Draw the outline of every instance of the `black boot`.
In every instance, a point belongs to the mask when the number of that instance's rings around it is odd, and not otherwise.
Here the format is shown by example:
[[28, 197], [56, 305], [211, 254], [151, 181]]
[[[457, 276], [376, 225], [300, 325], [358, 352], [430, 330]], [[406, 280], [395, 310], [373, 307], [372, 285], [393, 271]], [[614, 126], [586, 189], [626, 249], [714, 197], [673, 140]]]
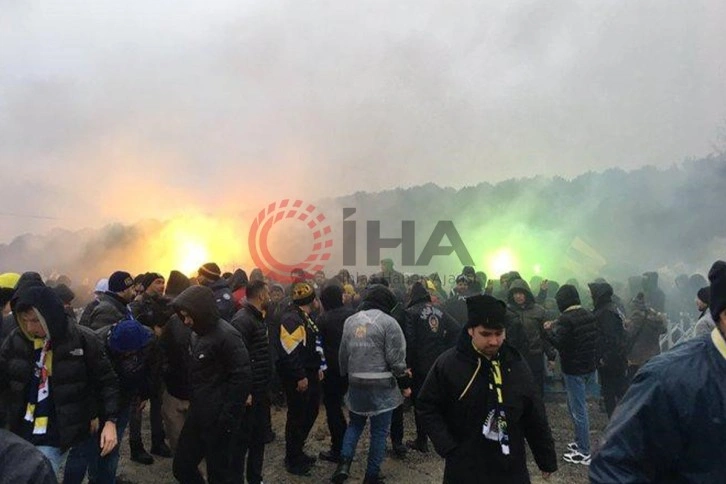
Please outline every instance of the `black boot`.
[[385, 482], [384, 477], [383, 477], [379, 475], [373, 476], [366, 475], [364, 479], [363, 484], [385, 484]]
[[130, 447], [130, 454], [131, 460], [145, 465], [150, 465], [154, 463], [153, 457], [147, 452], [142, 444], [131, 444]]
[[161, 443], [156, 445], [152, 445], [150, 452], [155, 455], [166, 458], [172, 458], [172, 453], [170, 449], [165, 442], [161, 442]]
[[335, 463], [339, 463], [341, 458], [339, 453], [334, 451], [335, 450], [331, 450], [327, 451], [323, 451], [319, 453], [319, 459], [322, 460], [329, 462]]
[[336, 484], [341, 484], [345, 482], [350, 475], [350, 470], [352, 459], [348, 459], [341, 457], [340, 461], [330, 481]]

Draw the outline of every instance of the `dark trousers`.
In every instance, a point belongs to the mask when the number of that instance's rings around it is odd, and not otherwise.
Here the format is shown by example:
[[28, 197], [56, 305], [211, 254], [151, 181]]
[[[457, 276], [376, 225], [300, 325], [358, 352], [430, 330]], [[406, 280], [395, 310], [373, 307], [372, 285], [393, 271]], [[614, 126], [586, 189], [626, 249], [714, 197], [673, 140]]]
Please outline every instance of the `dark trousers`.
[[[173, 476], [182, 484], [239, 484], [240, 479], [235, 470], [234, 461], [241, 457], [235, 453], [239, 448], [238, 435], [222, 433], [218, 428], [200, 425], [192, 411], [186, 421], [182, 429], [173, 462]], [[206, 460], [207, 474], [206, 482], [197, 468], [203, 459]]]
[[[152, 449], [165, 443], [165, 434], [163, 426], [162, 411], [161, 413], [162, 400], [161, 396], [156, 389], [149, 400], [150, 412], [150, 423], [151, 429]], [[131, 411], [129, 423], [129, 444], [132, 451], [144, 448], [141, 433], [143, 410], [138, 408], [139, 401], [135, 400], [131, 406]]]
[[618, 369], [602, 368], [598, 370], [600, 380], [602, 397], [603, 397], [608, 418], [610, 418], [617, 404], [624, 394], [628, 385], [628, 380], [625, 367]]
[[323, 395], [323, 400], [326, 411], [327, 424], [331, 435], [331, 451], [335, 454], [340, 454], [344, 435], [347, 427], [347, 423], [343, 409], [344, 401], [344, 396], [347, 391], [347, 379], [338, 376], [327, 375], [322, 383]]
[[269, 409], [269, 401], [265, 398], [257, 398], [253, 396], [252, 406], [247, 409], [244, 422], [237, 440], [238, 449], [233, 462], [235, 469], [235, 474], [240, 483], [244, 482], [245, 468], [248, 484], [262, 484], [262, 473], [264, 458], [265, 416]]
[[391, 424], [390, 432], [390, 436], [392, 444], [402, 444], [404, 433], [403, 415], [404, 413], [403, 409], [403, 405], [401, 405], [393, 410]]
[[[416, 440], [421, 441], [427, 441], [427, 435], [422, 422], [419, 417], [417, 412], [414, 412], [414, 416], [416, 429]], [[411, 396], [411, 401], [416, 409], [417, 397], [423, 384], [425, 377], [422, 379], [414, 377], [413, 382]]]
[[287, 401], [287, 419], [285, 428], [286, 448], [286, 464], [291, 465], [302, 465], [304, 455], [303, 448], [306, 440], [318, 415], [320, 403], [320, 385], [317, 370], [309, 370], [305, 373], [308, 380], [308, 389], [303, 392], [297, 392], [297, 380], [291, 380], [283, 377], [282, 382]]
[[544, 353], [528, 353], [525, 358], [532, 374], [536, 389], [541, 397], [544, 391], [545, 372]]

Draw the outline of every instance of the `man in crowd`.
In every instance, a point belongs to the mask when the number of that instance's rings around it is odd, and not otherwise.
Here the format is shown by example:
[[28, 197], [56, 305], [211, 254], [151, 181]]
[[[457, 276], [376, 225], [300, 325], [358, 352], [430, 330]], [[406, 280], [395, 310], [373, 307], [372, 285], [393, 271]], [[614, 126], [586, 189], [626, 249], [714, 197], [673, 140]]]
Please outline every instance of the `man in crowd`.
[[606, 429], [600, 449], [594, 456], [590, 469], [590, 479], [593, 484], [686, 482], [715, 484], [726, 482], [726, 447], [724, 443], [724, 408], [726, 404], [726, 342], [726, 261], [716, 261], [711, 268], [709, 274], [711, 302], [710, 311], [717, 326], [710, 334], [697, 337], [676, 346], [667, 352], [651, 359], [637, 374]]
[[208, 287], [213, 291], [215, 297], [215, 301], [221, 318], [229, 322], [236, 312], [234, 300], [230, 289], [226, 281], [221, 276], [221, 271], [219, 267], [216, 263], [211, 262], [203, 264], [198, 270], [197, 280], [200, 285]]
[[650, 359], [660, 353], [660, 335], [667, 332], [667, 319], [664, 314], [658, 312], [646, 304], [645, 296], [642, 292], [637, 294], [631, 303], [631, 309], [630, 314], [625, 323], [629, 341], [628, 346], [628, 379], [632, 379], [640, 368]]
[[220, 318], [214, 294], [210, 288], [202, 286], [191, 286], [173, 300], [172, 304], [184, 324], [192, 329], [190, 344], [191, 362], [190, 372], [191, 398], [189, 415], [182, 429], [173, 463], [174, 477], [183, 484], [204, 484], [205, 482], [198, 469], [200, 462], [205, 459], [209, 483], [236, 483], [241, 479], [236, 473], [235, 459], [239, 458], [233, 451], [239, 448], [237, 441], [243, 423], [244, 405], [251, 391], [251, 375], [249, 355], [239, 333], [228, 323]]
[[238, 474], [244, 475], [245, 453], [247, 462], [246, 469], [248, 484], [262, 484], [262, 470], [264, 457], [265, 433], [269, 425], [270, 413], [269, 388], [272, 371], [272, 366], [267, 327], [263, 315], [269, 301], [269, 292], [266, 282], [257, 280], [249, 284], [246, 289], [246, 302], [232, 319], [231, 324], [241, 335], [249, 354], [251, 366], [252, 382], [251, 393], [247, 400], [249, 429], [249, 438], [246, 447], [242, 441], [242, 455], [237, 457]]
[[456, 346], [444, 352], [434, 364], [421, 390], [416, 410], [437, 452], [446, 459], [444, 474], [444, 483], [530, 483], [526, 463], [525, 438], [545, 480], [558, 468], [553, 440], [541, 396], [524, 358], [505, 341], [508, 318], [505, 303], [487, 294], [467, 298], [468, 320]]
[[[405, 330], [407, 351], [406, 358], [408, 367], [412, 372], [413, 382], [411, 398], [414, 405], [427, 374], [440, 354], [454, 346], [460, 331], [460, 327], [458, 323], [431, 302], [431, 298], [429, 294], [420, 282], [416, 282], [411, 288], [410, 301], [406, 310], [406, 321]], [[428, 440], [420, 419], [416, 416], [415, 420], [416, 428], [416, 440], [406, 442], [407, 446], [421, 452], [428, 452]]]
[[56, 474], [70, 448], [83, 442], [94, 429], [92, 425], [93, 409], [104, 423], [98, 443], [103, 456], [110, 453], [117, 444], [116, 421], [119, 411], [119, 387], [112, 366], [95, 334], [86, 328], [75, 324], [67, 318], [62, 303], [53, 290], [40, 283], [19, 289], [10, 304], [19, 327], [10, 334], [0, 353], [0, 400], [7, 428], [35, 445], [49, 460]]
[[320, 382], [324, 377], [325, 361], [321, 357], [323, 352], [320, 337], [319, 328], [310, 315], [320, 307], [312, 285], [307, 282], [299, 282], [292, 285], [292, 303], [281, 317], [280, 334], [278, 350], [279, 355], [278, 370], [285, 393], [288, 407], [285, 430], [286, 442], [285, 466], [288, 472], [295, 475], [306, 475], [312, 467], [316, 459], [304, 453], [304, 444], [318, 415], [320, 400]]
[[339, 363], [339, 350], [345, 321], [356, 312], [353, 308], [344, 304], [344, 296], [342, 287], [337, 283], [331, 283], [323, 288], [321, 295], [321, 301], [324, 311], [319, 317], [317, 321], [323, 344], [324, 353], [328, 366], [325, 378], [322, 383], [323, 395], [323, 402], [325, 406], [327, 423], [331, 438], [330, 450], [326, 452], [320, 452], [319, 457], [324, 460], [336, 463], [340, 461], [340, 453], [347, 424], [343, 411], [343, 399], [347, 389], [347, 378], [341, 375]]
[[133, 301], [136, 296], [134, 281], [128, 272], [120, 271], [116, 271], [109, 277], [108, 290], [103, 294], [99, 296], [99, 303], [91, 312], [87, 320], [82, 319], [91, 329], [96, 330], [109, 326], [125, 319], [133, 317], [128, 306]]
[[597, 320], [593, 314], [581, 306], [578, 292], [573, 285], [565, 284], [558, 291], [555, 296], [561, 316], [556, 320], [545, 323], [545, 337], [559, 351], [562, 369], [567, 395], [568, 406], [575, 432], [575, 441], [568, 445], [568, 451], [564, 456], [564, 460], [573, 464], [590, 465], [589, 418], [586, 399], [586, 386], [594, 381], [595, 377], [598, 336]]

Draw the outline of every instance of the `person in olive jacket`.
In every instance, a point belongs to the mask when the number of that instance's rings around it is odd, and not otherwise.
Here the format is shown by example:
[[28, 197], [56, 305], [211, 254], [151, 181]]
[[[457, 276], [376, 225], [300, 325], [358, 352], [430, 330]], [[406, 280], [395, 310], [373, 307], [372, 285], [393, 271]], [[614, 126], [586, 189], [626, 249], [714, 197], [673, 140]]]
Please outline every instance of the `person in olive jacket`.
[[189, 348], [191, 353], [190, 374], [191, 397], [189, 415], [182, 429], [173, 463], [173, 475], [181, 483], [205, 483], [198, 469], [199, 463], [205, 458], [209, 483], [225, 483], [238, 482], [233, 461], [240, 427], [243, 423], [243, 413], [245, 402], [251, 391], [252, 382], [249, 356], [241, 336], [230, 324], [220, 318], [214, 294], [207, 286], [191, 286], [173, 300], [172, 304], [184, 324], [192, 328]]
[[478, 295], [467, 298], [468, 320], [455, 347], [448, 350], [439, 357], [427, 376], [418, 398], [416, 412], [437, 452], [446, 459], [443, 483], [474, 484], [494, 482], [501, 484], [529, 483], [530, 479], [526, 464], [525, 438], [528, 443], [537, 465], [546, 480], [558, 469], [553, 439], [543, 403], [528, 366], [522, 355], [505, 341], [508, 317], [504, 303], [488, 295]]

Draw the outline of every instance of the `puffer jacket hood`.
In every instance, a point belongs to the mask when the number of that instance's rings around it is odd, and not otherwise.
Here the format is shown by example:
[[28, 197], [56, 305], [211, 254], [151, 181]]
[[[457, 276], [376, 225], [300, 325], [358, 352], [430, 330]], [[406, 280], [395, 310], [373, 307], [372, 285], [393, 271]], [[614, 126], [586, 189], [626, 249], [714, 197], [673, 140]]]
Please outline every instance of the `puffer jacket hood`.
[[14, 294], [10, 302], [12, 311], [14, 311], [15, 305], [18, 297], [21, 291], [33, 287], [45, 287], [44, 283], [41, 276], [36, 272], [24, 272], [20, 277], [15, 287]]
[[373, 309], [378, 309], [387, 314], [390, 315], [398, 303], [394, 294], [385, 286], [378, 284], [368, 285], [366, 289], [366, 294], [360, 306], [359, 310], [363, 311]]
[[210, 288], [205, 286], [191, 286], [185, 290], [172, 301], [172, 307], [177, 311], [184, 310], [189, 313], [193, 321], [192, 330], [198, 334], [205, 334], [221, 318], [218, 310], [214, 294]]
[[165, 291], [165, 295], [169, 297], [175, 297], [179, 295], [186, 289], [191, 286], [191, 282], [189, 278], [181, 272], [176, 270], [172, 270], [167, 281]]
[[526, 297], [526, 301], [525, 306], [529, 306], [535, 303], [535, 298], [527, 282], [521, 279], [514, 279], [511, 283], [508, 293], [508, 301], [510, 304], [514, 304], [514, 292], [519, 291], [524, 292]]
[[590, 283], [589, 286], [592, 297], [595, 311], [603, 307], [612, 302], [613, 292], [612, 286], [605, 282], [596, 282], [594, 283]]
[[421, 282], [415, 282], [411, 288], [410, 301], [407, 307], [411, 307], [419, 303], [426, 302], [431, 302], [431, 297], [428, 291]]
[[323, 288], [320, 298], [322, 304], [325, 311], [331, 311], [338, 308], [343, 306], [342, 298], [343, 294], [343, 288], [337, 284], [330, 284]]
[[[45, 286], [37, 286], [27, 287], [27, 286], [14, 296], [15, 307], [19, 311], [24, 311], [31, 307], [37, 309], [44, 318], [50, 340], [55, 341], [63, 339], [65, 337], [68, 327], [68, 319], [63, 306], [62, 302], [53, 289]], [[17, 320], [17, 312], [14, 310], [16, 321], [26, 337], [32, 341], [33, 337], [26, 333], [24, 328]]]
[[580, 300], [579, 295], [575, 286], [570, 284], [564, 284], [558, 291], [555, 296], [556, 301], [560, 312], [564, 312], [571, 307], [580, 305]]

